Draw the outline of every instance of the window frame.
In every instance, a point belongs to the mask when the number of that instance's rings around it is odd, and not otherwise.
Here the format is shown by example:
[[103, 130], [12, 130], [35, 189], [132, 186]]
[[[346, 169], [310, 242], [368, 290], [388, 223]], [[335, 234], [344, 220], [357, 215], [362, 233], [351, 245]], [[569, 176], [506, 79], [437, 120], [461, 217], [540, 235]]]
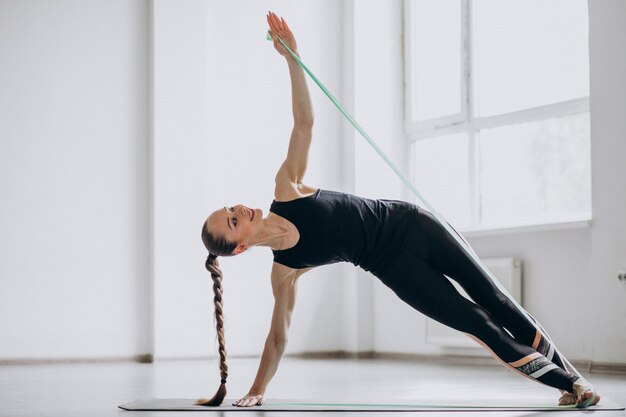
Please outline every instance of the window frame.
[[471, 28], [472, 0], [459, 0], [461, 9], [460, 17], [461, 55], [461, 113], [420, 121], [412, 119], [414, 102], [412, 98], [413, 82], [412, 78], [414, 62], [412, 55], [412, 42], [413, 34], [411, 22], [413, 0], [403, 0], [403, 22], [404, 32], [403, 36], [404, 84], [404, 132], [411, 178], [415, 178], [415, 164], [413, 146], [419, 140], [457, 133], [467, 133], [469, 140], [469, 170], [471, 222], [469, 226], [460, 228], [465, 232], [479, 237], [493, 231], [497, 234], [540, 230], [569, 228], [585, 227], [591, 225], [592, 209], [588, 215], [573, 221], [571, 216], [564, 216], [561, 220], [536, 223], [512, 224], [501, 227], [483, 226], [480, 204], [479, 162], [478, 158], [479, 152], [477, 134], [480, 130], [554, 118], [590, 112], [590, 100], [589, 96], [521, 110], [489, 116], [479, 117], [474, 116], [473, 108], [474, 98], [472, 88], [472, 74], [473, 70]]

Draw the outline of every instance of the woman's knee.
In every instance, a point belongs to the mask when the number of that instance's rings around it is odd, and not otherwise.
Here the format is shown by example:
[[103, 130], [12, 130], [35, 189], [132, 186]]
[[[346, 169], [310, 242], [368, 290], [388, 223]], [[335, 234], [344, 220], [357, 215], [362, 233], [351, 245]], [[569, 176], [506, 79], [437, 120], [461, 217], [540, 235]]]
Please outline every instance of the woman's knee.
[[472, 308], [472, 314], [464, 314], [462, 317], [462, 323], [463, 331], [476, 337], [489, 344], [505, 342], [508, 337], [510, 337], [504, 328], [494, 317], [491, 313], [481, 306], [475, 304]]

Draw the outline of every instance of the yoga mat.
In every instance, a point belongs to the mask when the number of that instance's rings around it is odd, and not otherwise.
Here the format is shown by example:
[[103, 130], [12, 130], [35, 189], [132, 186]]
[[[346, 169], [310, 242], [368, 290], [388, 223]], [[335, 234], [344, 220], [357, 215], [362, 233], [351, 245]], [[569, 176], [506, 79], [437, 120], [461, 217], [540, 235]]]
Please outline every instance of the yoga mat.
[[[454, 403], [420, 404], [416, 402], [398, 401], [383, 401], [379, 403], [355, 402], [330, 402], [307, 400], [286, 400], [280, 399], [266, 400], [266, 403], [260, 406], [246, 407], [238, 407], [230, 405], [237, 399], [225, 399], [223, 404], [218, 407], [195, 406], [195, 399], [172, 399], [144, 398], [118, 406], [123, 410], [132, 411], [203, 411], [207, 412], [242, 411], [257, 411], [340, 412], [344, 411], [359, 412], [439, 412], [476, 412], [531, 411], [583, 411], [573, 406], [555, 406], [547, 404], [510, 405], [504, 404], [495, 405], [464, 403]], [[602, 398], [602, 403], [585, 409], [584, 411], [617, 411], [624, 410], [624, 408]]]

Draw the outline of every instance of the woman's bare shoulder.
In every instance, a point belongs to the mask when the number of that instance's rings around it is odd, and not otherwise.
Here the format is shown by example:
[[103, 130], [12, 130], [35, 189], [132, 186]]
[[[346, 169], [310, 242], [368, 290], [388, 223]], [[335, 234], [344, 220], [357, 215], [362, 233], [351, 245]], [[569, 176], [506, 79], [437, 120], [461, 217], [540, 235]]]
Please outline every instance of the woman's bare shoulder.
[[271, 272], [273, 284], [289, 278], [297, 278], [309, 271], [313, 269], [313, 267], [298, 269], [292, 268], [282, 264], [274, 262], [272, 266], [272, 270]]
[[289, 181], [290, 182], [284, 181], [286, 182], [277, 182], [275, 189], [275, 200], [279, 202], [284, 202], [294, 200], [312, 195], [317, 191], [317, 188], [301, 183], [297, 184]]

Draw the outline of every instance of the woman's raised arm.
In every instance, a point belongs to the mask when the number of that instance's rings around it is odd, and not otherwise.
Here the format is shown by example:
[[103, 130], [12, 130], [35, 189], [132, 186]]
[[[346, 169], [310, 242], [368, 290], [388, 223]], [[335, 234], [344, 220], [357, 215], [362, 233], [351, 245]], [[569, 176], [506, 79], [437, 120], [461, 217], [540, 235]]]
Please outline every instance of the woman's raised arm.
[[274, 41], [274, 45], [279, 54], [286, 58], [288, 64], [291, 81], [292, 97], [292, 107], [294, 122], [286, 159], [281, 166], [276, 177], [277, 186], [281, 184], [299, 187], [306, 171], [308, 156], [312, 135], [313, 119], [313, 111], [304, 72], [289, 52], [282, 45], [278, 40], [278, 35], [283, 41], [295, 54], [299, 56], [295, 38], [285, 20], [270, 12], [267, 17], [271, 35]]

